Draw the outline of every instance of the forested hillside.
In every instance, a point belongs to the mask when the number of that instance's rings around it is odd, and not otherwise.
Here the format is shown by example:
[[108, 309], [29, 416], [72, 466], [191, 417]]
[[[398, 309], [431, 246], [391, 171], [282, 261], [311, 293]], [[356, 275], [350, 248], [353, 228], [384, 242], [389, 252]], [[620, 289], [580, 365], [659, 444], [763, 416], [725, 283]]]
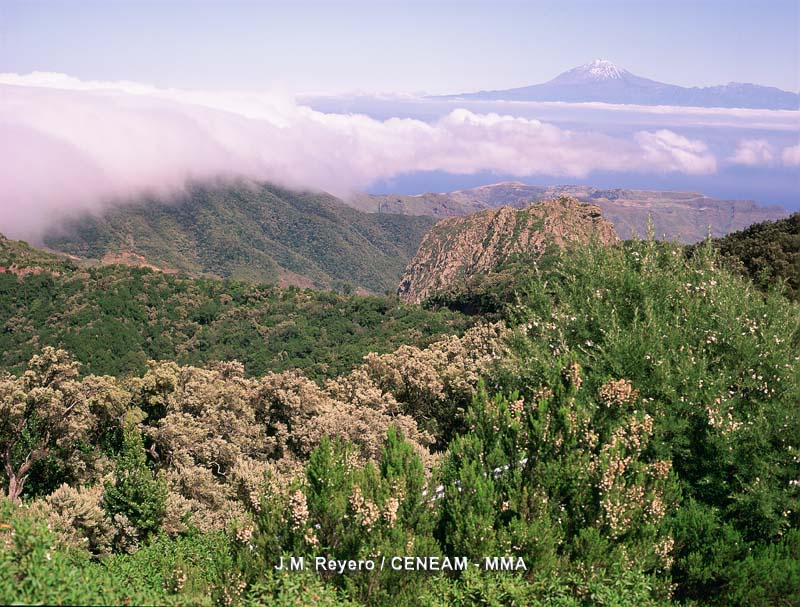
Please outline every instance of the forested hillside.
[[[299, 371], [255, 372], [231, 361], [188, 365], [167, 361], [148, 363], [144, 372], [104, 377], [75, 363], [76, 353], [47, 347], [32, 336], [28, 362], [0, 375], [0, 473], [8, 499], [0, 503], [0, 598], [4, 603], [240, 605], [512, 605], [564, 607], [702, 605], [756, 607], [800, 605], [800, 306], [776, 291], [763, 292], [728, 266], [708, 243], [687, 256], [681, 246], [647, 240], [609, 246], [579, 245], [545, 260], [473, 278], [473, 328], [366, 358], [317, 383]], [[339, 340], [344, 314], [316, 314], [317, 307], [372, 306], [384, 301], [180, 278], [142, 269], [77, 269], [4, 277], [2, 307], [17, 310], [2, 335], [68, 326], [78, 317], [88, 336], [99, 315], [119, 319], [118, 333], [142, 314], [163, 324], [148, 337], [169, 334], [174, 317], [201, 326], [274, 306], [284, 314], [283, 297]], [[429, 336], [463, 326], [456, 316], [391, 305], [387, 318], [404, 317], [404, 330]], [[408, 571], [391, 568], [391, 557], [469, 558], [468, 570]], [[319, 557], [377, 562], [375, 569], [313, 570]], [[217, 334], [226, 358], [247, 358], [249, 352], [230, 329]], [[484, 556], [521, 558], [526, 566], [513, 571], [487, 571]], [[281, 557], [306, 557], [304, 571], [274, 571]], [[179, 357], [187, 340], [176, 330], [173, 345]], [[68, 327], [58, 345], [73, 349]], [[310, 365], [307, 372], [321, 378], [323, 369]], [[193, 300], [211, 305], [201, 314]], [[326, 352], [322, 339], [308, 346]]]
[[763, 289], [780, 281], [784, 283], [788, 296], [796, 300], [800, 299], [800, 213], [796, 213], [785, 219], [755, 224], [743, 230], [714, 241], [715, 246], [731, 268], [748, 276]]
[[45, 243], [53, 249], [82, 257], [118, 262], [138, 256], [144, 261], [166, 270], [304, 287], [348, 289], [355, 288], [376, 293], [393, 290], [406, 264], [414, 254], [423, 235], [434, 222], [432, 218], [358, 212], [329, 194], [292, 191], [268, 184], [228, 182], [213, 186], [191, 185], [174, 200], [144, 200], [115, 207], [99, 216], [84, 215], [61, 224], [44, 238]]
[[141, 374], [148, 359], [173, 360], [186, 364], [235, 359], [243, 363], [249, 376], [300, 367], [312, 379], [331, 377], [350, 369], [368, 352], [387, 352], [405, 343], [421, 345], [444, 333], [461, 333], [470, 324], [459, 314], [430, 312], [401, 304], [395, 299], [343, 295], [335, 293], [169, 274], [146, 268], [115, 265], [87, 267], [0, 237], [0, 368], [19, 372], [33, 354], [48, 345], [67, 349], [83, 367], [85, 373], [121, 375]]

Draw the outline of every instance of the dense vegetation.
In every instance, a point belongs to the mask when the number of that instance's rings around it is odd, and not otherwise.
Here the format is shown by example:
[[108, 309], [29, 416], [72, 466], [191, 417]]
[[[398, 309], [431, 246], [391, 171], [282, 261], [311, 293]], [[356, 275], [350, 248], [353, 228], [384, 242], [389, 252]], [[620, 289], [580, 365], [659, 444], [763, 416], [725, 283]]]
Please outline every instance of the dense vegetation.
[[[425, 347], [402, 346], [392, 353], [367, 356], [360, 365], [320, 386], [293, 370], [249, 378], [235, 362], [188, 368], [171, 362], [150, 363], [142, 377], [82, 376], [68, 353], [47, 348], [30, 358], [24, 374], [0, 377], [0, 444], [9, 496], [0, 513], [0, 598], [4, 602], [90, 602], [246, 605], [610, 605], [800, 605], [800, 307], [774, 288], [763, 292], [725, 267], [712, 246], [699, 247], [690, 257], [677, 245], [640, 241], [612, 248], [589, 247], [513, 272], [513, 279], [476, 279], [478, 295], [463, 296], [476, 313], [487, 300], [497, 324], [479, 323], [461, 336], [443, 337]], [[274, 571], [273, 566], [288, 555], [362, 559], [409, 555], [451, 557], [511, 556], [524, 558], [527, 570], [494, 572], [471, 567], [465, 572], [347, 571], [343, 573]]]
[[316, 291], [172, 275], [144, 268], [113, 266], [82, 268], [13, 241], [1, 240], [0, 245], [0, 266], [16, 270], [0, 273], [0, 367], [19, 372], [35, 352], [46, 344], [67, 349], [87, 373], [121, 375], [142, 374], [148, 359], [173, 360], [187, 364], [236, 359], [243, 363], [249, 375], [299, 368], [314, 379], [335, 376], [353, 367], [367, 352], [387, 352], [404, 343], [424, 344], [442, 333], [461, 333], [469, 323], [458, 314], [430, 312], [398, 303], [396, 299], [352, 296]]
[[730, 268], [749, 276], [763, 290], [780, 281], [784, 281], [788, 296], [796, 300], [800, 300], [800, 213], [796, 213], [787, 218], [773, 222], [769, 221], [752, 225], [744, 230], [730, 234], [713, 242]]
[[414, 254], [424, 234], [435, 220], [427, 217], [363, 213], [347, 206], [335, 197], [322, 193], [291, 191], [268, 184], [226, 183], [217, 187], [194, 185], [174, 201], [149, 200], [123, 205], [97, 216], [83, 216], [63, 224], [44, 239], [48, 246], [73, 255], [97, 259], [129, 253], [141, 256], [158, 267], [227, 278], [321, 288], [359, 288], [381, 294], [396, 287], [404, 267]]

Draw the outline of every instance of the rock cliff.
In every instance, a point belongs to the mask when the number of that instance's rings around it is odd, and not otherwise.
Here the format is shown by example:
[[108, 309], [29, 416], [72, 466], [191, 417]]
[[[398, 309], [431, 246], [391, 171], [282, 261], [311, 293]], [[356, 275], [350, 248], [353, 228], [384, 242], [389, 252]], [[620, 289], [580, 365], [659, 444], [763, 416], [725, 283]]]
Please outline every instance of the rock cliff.
[[398, 289], [398, 295], [404, 302], [419, 303], [434, 292], [455, 286], [475, 274], [489, 272], [516, 257], [539, 259], [549, 248], [588, 242], [594, 239], [605, 244], [613, 244], [619, 240], [612, 224], [604, 219], [598, 206], [582, 203], [571, 197], [562, 197], [551, 201], [534, 204], [522, 209], [503, 207], [497, 210], [487, 210], [463, 217], [449, 217], [440, 221], [425, 235], [415, 256], [406, 269]]

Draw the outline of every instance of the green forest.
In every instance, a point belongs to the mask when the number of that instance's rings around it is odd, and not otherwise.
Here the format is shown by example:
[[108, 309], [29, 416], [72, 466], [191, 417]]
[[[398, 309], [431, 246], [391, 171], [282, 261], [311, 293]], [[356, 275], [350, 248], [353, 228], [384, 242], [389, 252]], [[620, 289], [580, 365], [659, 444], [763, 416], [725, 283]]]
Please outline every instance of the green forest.
[[[575, 247], [540, 262], [517, 262], [428, 299], [423, 306], [404, 306], [391, 297], [366, 297], [179, 275], [122, 266], [86, 267], [3, 239], [0, 280], [0, 480], [0, 602], [45, 604], [300, 605], [734, 606], [800, 606], [800, 305], [797, 301], [797, 216], [690, 248], [651, 239]], [[408, 556], [470, 559], [467, 571], [316, 570], [309, 564], [317, 557], [358, 562]], [[485, 570], [483, 557], [510, 557], [526, 566], [512, 571]], [[304, 571], [275, 570], [282, 558], [305, 557]]]
[[784, 282], [788, 296], [796, 300], [800, 299], [800, 213], [795, 213], [787, 218], [772, 222], [764, 222], [755, 224], [742, 231], [732, 233], [713, 242], [730, 268], [750, 277], [760, 288], [765, 289], [776, 282]]
[[45, 244], [57, 251], [92, 259], [136, 255], [161, 268], [219, 277], [320, 288], [353, 288], [381, 294], [394, 289], [404, 268], [415, 252], [424, 234], [436, 222], [432, 217], [363, 213], [347, 206], [339, 199], [325, 193], [289, 190], [268, 183], [226, 182], [216, 185], [193, 183], [167, 204], [163, 198], [146, 198], [113, 208], [101, 215], [85, 214], [62, 223], [45, 235]]
[[0, 367], [20, 373], [33, 353], [47, 345], [65, 349], [81, 364], [82, 373], [121, 376], [144, 373], [148, 360], [174, 360], [184, 364], [202, 364], [210, 361], [235, 359], [244, 364], [248, 376], [298, 368], [313, 379], [334, 377], [356, 365], [367, 352], [388, 352], [405, 343], [424, 345], [442, 333], [460, 334], [473, 322], [463, 315], [446, 311], [434, 312], [398, 303], [396, 298], [351, 296], [316, 290], [176, 275], [145, 268], [122, 266], [82, 267], [14, 241], [0, 240], [0, 267], [37, 268], [20, 279], [14, 272], [0, 273]]

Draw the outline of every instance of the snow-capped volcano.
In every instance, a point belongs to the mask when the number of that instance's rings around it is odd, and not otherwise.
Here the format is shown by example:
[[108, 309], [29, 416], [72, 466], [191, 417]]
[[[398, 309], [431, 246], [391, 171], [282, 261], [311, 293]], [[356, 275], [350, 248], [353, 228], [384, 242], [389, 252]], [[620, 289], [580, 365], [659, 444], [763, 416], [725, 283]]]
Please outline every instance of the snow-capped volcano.
[[704, 87], [683, 87], [640, 77], [606, 59], [597, 59], [591, 62], [564, 72], [546, 83], [511, 89], [487, 91], [445, 96], [451, 98], [494, 100], [584, 102], [603, 102], [620, 104], [755, 108], [800, 110], [800, 95], [775, 88], [743, 83]]
[[550, 82], [586, 82], [623, 79], [627, 75], [632, 75], [628, 71], [619, 67], [609, 60], [603, 59], [597, 59], [589, 63], [585, 64], [563, 73]]

